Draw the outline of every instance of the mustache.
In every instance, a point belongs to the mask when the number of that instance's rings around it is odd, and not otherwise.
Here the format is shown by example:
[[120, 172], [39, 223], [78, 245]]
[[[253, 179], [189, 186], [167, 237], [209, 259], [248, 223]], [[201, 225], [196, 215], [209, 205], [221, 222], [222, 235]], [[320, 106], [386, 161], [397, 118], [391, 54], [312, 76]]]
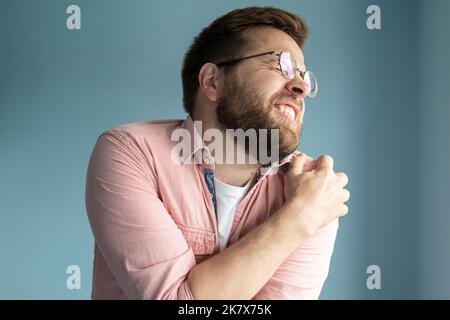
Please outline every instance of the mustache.
[[282, 99], [293, 103], [297, 105], [302, 108], [304, 107], [304, 103], [303, 99], [298, 99], [297, 95], [290, 93], [278, 93], [280, 94], [275, 94], [271, 97], [270, 102], [270, 106], [274, 107], [273, 106], [273, 105], [276, 100], [280, 100]]

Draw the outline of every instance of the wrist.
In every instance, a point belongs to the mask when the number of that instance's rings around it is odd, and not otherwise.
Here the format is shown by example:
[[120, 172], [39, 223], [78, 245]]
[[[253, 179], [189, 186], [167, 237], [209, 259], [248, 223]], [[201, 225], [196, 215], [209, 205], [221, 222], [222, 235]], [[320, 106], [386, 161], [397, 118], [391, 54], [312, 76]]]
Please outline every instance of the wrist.
[[311, 215], [307, 214], [308, 207], [304, 205], [301, 199], [292, 198], [288, 199], [278, 211], [275, 217], [283, 230], [285, 230], [287, 234], [293, 235], [294, 239], [295, 237], [297, 241], [302, 241], [307, 238], [314, 234], [317, 229], [316, 223], [310, 217]]

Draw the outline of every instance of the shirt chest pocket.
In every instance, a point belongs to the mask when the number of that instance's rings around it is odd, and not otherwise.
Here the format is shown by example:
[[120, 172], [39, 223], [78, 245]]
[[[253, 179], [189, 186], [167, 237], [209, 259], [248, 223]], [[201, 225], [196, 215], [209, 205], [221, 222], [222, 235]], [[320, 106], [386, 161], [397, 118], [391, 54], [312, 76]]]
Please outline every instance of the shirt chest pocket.
[[194, 253], [197, 264], [203, 261], [209, 257], [214, 253], [216, 245], [216, 240], [215, 233], [205, 230], [189, 227], [177, 224], [188, 244], [192, 249]]

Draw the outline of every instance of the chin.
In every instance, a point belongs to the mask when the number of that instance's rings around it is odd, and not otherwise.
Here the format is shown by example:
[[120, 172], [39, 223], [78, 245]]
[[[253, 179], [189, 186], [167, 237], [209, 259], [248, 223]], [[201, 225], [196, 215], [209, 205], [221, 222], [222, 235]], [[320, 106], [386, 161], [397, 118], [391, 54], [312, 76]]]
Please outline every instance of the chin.
[[287, 155], [293, 152], [299, 147], [300, 143], [300, 134], [295, 133], [291, 130], [288, 131], [280, 140], [280, 156], [281, 158], [281, 154]]

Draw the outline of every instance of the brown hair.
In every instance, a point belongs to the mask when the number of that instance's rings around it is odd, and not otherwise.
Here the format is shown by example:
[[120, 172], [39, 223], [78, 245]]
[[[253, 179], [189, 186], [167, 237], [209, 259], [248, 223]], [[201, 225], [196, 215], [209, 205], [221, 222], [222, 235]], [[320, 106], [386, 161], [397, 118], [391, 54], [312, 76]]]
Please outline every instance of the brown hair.
[[[296, 41], [301, 49], [307, 37], [308, 30], [304, 20], [295, 14], [279, 9], [271, 7], [250, 7], [234, 10], [216, 19], [197, 36], [186, 53], [184, 58], [182, 72], [183, 98], [184, 109], [187, 113], [192, 114], [199, 86], [198, 79], [198, 74], [202, 66], [206, 63], [210, 62], [217, 63], [220, 61], [237, 58], [243, 48], [247, 48], [250, 45], [244, 36], [244, 32], [251, 28], [258, 27], [272, 27], [283, 31], [292, 37]], [[228, 70], [234, 66], [229, 66]]]

